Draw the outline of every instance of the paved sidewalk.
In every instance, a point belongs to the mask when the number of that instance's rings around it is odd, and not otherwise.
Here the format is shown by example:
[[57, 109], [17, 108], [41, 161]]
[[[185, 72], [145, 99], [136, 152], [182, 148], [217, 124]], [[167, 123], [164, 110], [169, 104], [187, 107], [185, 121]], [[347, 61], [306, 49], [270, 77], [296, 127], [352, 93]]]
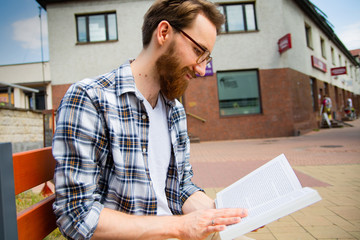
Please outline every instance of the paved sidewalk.
[[296, 239], [302, 240], [313, 239], [360, 239], [360, 120], [356, 120], [349, 123], [354, 127], [327, 129], [311, 132], [302, 136], [281, 138], [209, 142], [204, 142], [196, 144], [191, 144], [191, 162], [195, 172], [194, 182], [205, 189], [208, 194], [214, 198], [217, 192], [283, 152], [293, 167], [303, 186], [308, 186], [318, 190], [324, 200], [272, 223], [255, 233], [245, 235], [258, 240], [265, 239], [289, 240]]

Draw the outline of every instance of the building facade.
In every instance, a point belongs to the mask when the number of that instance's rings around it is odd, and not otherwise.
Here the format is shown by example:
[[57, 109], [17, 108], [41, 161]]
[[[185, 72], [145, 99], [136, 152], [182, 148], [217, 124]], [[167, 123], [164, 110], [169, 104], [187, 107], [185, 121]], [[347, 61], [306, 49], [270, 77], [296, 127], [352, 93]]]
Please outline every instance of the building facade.
[[[351, 98], [357, 111], [360, 112], [360, 94], [359, 65], [337, 37], [324, 18], [308, 0], [268, 0], [240, 1], [226, 0], [218, 3], [227, 20], [212, 52], [213, 60], [208, 66], [207, 76], [194, 79], [182, 99], [188, 115], [188, 128], [190, 134], [204, 140], [225, 140], [247, 138], [278, 137], [297, 135], [319, 127], [322, 98], [326, 95], [331, 97], [333, 116], [341, 121], [347, 99]], [[128, 59], [136, 57], [142, 49], [141, 32], [143, 16], [153, 1], [106, 0], [102, 1], [78, 1], [36, 0], [46, 9], [48, 18], [52, 95], [52, 105], [55, 110], [67, 88], [73, 83], [87, 77], [96, 76], [116, 68]]]
[[39, 110], [52, 109], [52, 98], [51, 79], [49, 62], [39, 62], [37, 63], [33, 63], [9, 65], [4, 65], [0, 66], [0, 106], [8, 106], [18, 108]]

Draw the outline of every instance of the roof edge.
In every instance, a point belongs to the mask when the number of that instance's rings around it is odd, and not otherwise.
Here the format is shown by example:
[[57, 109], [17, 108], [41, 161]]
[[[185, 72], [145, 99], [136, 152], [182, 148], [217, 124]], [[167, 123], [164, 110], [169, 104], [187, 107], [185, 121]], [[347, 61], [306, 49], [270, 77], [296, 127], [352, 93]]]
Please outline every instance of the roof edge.
[[315, 8], [316, 6], [308, 0], [294, 0], [297, 5], [310, 17], [310, 19], [314, 21], [315, 23], [333, 42], [350, 60], [354, 65], [359, 66], [360, 66], [360, 65], [355, 59], [350, 52], [345, 46], [342, 42], [337, 36], [334, 31], [328, 24], [325, 18], [318, 13]]

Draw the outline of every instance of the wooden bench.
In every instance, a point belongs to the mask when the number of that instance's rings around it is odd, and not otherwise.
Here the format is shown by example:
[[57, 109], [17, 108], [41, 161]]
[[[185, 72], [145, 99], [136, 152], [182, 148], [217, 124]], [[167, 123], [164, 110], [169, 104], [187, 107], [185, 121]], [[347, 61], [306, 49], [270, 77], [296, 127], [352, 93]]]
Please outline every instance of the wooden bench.
[[21, 212], [16, 215], [16, 208], [15, 195], [21, 193], [41, 184], [53, 179], [55, 165], [55, 161], [52, 155], [52, 151], [50, 147], [18, 153], [12, 154], [11, 143], [0, 143], [0, 208], [0, 239], [9, 240], [23, 239], [30, 240], [35, 240], [42, 239], [57, 228], [55, 216], [52, 209], [52, 204], [55, 198], [55, 194], [49, 196], [37, 203]]

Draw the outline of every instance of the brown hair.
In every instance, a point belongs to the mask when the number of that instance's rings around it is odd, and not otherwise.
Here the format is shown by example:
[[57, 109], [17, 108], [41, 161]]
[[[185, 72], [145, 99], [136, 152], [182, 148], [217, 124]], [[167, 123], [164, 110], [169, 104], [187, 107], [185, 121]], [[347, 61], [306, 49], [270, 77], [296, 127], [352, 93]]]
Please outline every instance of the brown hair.
[[160, 22], [164, 20], [168, 21], [175, 29], [182, 29], [190, 26], [198, 14], [201, 13], [211, 21], [215, 25], [218, 34], [224, 21], [224, 16], [220, 13], [215, 4], [210, 2], [206, 0], [156, 0], [147, 12], [144, 17], [144, 21], [142, 29], [143, 46], [144, 48], [148, 46], [151, 40], [153, 32], [157, 27]]

